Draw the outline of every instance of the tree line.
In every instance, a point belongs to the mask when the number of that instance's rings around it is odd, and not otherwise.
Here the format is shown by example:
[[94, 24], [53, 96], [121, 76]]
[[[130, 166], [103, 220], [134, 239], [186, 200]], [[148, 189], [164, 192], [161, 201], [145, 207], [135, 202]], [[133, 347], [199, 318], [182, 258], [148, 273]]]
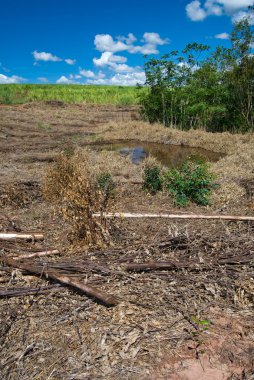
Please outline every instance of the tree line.
[[195, 42], [187, 45], [183, 51], [172, 51], [158, 59], [154, 58], [146, 61], [145, 66], [146, 81], [144, 90], [140, 89], [139, 96], [142, 117], [152, 123], [159, 122], [167, 126], [173, 126], [183, 130], [196, 129], [200, 128], [208, 131], [217, 132], [227, 131], [244, 133], [254, 130], [254, 113], [253, 109], [254, 99], [254, 57], [252, 53], [254, 46], [254, 29], [248, 17], [234, 24], [230, 37], [231, 46], [227, 48], [220, 46], [210, 53], [210, 46], [199, 44]]

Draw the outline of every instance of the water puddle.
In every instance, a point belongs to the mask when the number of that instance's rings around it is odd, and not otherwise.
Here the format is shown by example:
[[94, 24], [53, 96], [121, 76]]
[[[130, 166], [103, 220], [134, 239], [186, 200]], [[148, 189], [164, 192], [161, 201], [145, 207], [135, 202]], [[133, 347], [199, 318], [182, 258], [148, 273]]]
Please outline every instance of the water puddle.
[[196, 148], [184, 146], [146, 142], [143, 142], [131, 140], [132, 141], [115, 141], [96, 144], [92, 145], [92, 148], [99, 151], [105, 150], [108, 151], [117, 151], [121, 154], [125, 156], [130, 156], [131, 160], [134, 164], [140, 164], [146, 157], [151, 156], [155, 158], [163, 165], [169, 167], [175, 167], [180, 165], [184, 160], [190, 156], [196, 156], [204, 158], [207, 161], [218, 161], [223, 155], [219, 153], [214, 152], [200, 148]]

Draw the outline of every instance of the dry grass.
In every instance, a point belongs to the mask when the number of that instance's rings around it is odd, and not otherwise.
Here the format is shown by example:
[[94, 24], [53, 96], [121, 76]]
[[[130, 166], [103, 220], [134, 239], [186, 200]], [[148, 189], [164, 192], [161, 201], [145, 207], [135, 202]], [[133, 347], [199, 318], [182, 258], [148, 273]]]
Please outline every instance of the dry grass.
[[70, 157], [60, 154], [56, 161], [47, 171], [44, 183], [44, 193], [45, 199], [51, 202], [54, 206], [55, 210], [59, 212], [70, 224], [72, 228], [71, 237], [72, 241], [81, 241], [88, 246], [104, 246], [109, 244], [109, 235], [106, 223], [103, 218], [97, 219], [92, 217], [92, 214], [99, 211], [106, 211], [109, 205], [109, 199], [105, 199], [105, 194], [96, 185], [96, 171], [92, 172], [87, 152], [79, 152]]
[[210, 133], [200, 130], [181, 131], [173, 128], [166, 128], [159, 124], [150, 124], [140, 121], [129, 121], [124, 123], [116, 123], [114, 122], [108, 123], [101, 127], [101, 131], [105, 140], [122, 139], [134, 139], [144, 141], [157, 142], [172, 145], [184, 145], [192, 147], [199, 147], [226, 155], [217, 162], [211, 164], [211, 170], [216, 176], [220, 186], [212, 198], [213, 204], [216, 208], [220, 208], [226, 205], [240, 203], [246, 192], [241, 185], [241, 180], [252, 180], [254, 177], [254, 134], [234, 135], [227, 132], [223, 133]]

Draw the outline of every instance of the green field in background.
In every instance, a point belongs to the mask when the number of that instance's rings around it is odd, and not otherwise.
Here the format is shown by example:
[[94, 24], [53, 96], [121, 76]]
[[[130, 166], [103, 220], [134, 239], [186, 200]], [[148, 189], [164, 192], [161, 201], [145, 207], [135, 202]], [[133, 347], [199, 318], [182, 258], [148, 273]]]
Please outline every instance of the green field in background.
[[0, 84], [0, 104], [18, 104], [41, 101], [49, 101], [53, 100], [62, 101], [65, 103], [82, 103], [105, 104], [128, 105], [137, 104], [137, 98], [138, 90], [136, 87], [118, 86], [78, 85], [61, 85], [53, 84], [55, 85], [48, 84], [44, 85], [36, 84]]

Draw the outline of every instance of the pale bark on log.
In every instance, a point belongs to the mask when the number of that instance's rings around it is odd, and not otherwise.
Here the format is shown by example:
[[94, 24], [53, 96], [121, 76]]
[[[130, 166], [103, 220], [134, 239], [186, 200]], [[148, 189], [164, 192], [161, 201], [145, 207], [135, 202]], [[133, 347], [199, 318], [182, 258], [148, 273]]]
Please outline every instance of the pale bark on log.
[[53, 279], [61, 283], [68, 285], [77, 289], [95, 298], [103, 303], [108, 306], [113, 306], [117, 304], [118, 300], [112, 295], [105, 293], [105, 292], [91, 286], [89, 286], [82, 282], [73, 278], [63, 275], [56, 270], [48, 269], [47, 268], [43, 269], [35, 264], [31, 264], [25, 263], [9, 258], [2, 258], [3, 263], [9, 266], [25, 270], [31, 273]]
[[33, 241], [42, 240], [44, 239], [44, 235], [41, 233], [30, 233], [32, 232], [26, 233], [22, 233], [6, 232], [2, 233], [0, 233], [0, 240], [6, 240], [11, 241], [20, 239], [25, 240], [31, 240]]
[[[122, 212], [124, 213], [103, 213], [102, 217], [107, 218], [152, 218], [175, 219], [209, 219], [225, 220], [248, 221], [254, 221], [254, 216], [244, 216], [222, 215], [213, 215], [191, 214], [165, 214], [159, 213], [161, 214], [141, 213], [126, 213]], [[94, 212], [93, 217], [101, 217], [101, 213], [95, 213]]]
[[17, 256], [11, 257], [16, 260], [23, 259], [38, 257], [42, 257], [46, 256], [55, 255], [61, 253], [57, 250], [47, 250], [49, 251], [44, 251], [31, 253]]

